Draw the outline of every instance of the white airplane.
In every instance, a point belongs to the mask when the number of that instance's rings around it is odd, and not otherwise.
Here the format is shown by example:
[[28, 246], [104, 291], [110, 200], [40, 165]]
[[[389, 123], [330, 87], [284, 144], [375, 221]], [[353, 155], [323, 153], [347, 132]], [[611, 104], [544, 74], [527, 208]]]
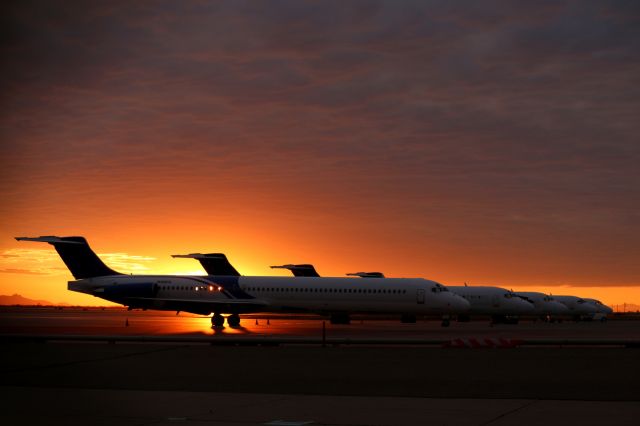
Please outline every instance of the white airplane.
[[519, 297], [512, 292], [503, 288], [486, 286], [468, 286], [448, 286], [450, 291], [463, 297], [471, 304], [468, 315], [490, 315], [493, 322], [507, 322], [514, 323], [518, 321], [514, 318], [520, 315], [532, 314], [534, 310], [533, 304]]
[[565, 315], [569, 315], [569, 308], [563, 304], [555, 300], [553, 296], [538, 292], [515, 292], [514, 294], [533, 304], [534, 308], [534, 314], [554, 322], [558, 317]]
[[447, 291], [445, 287], [433, 281], [419, 278], [399, 279], [386, 279], [369, 278], [365, 288], [358, 279], [350, 278], [237, 276], [233, 275], [204, 276], [148, 275], [127, 275], [119, 273], [106, 266], [91, 249], [84, 237], [68, 237], [43, 236], [34, 238], [16, 237], [17, 241], [32, 241], [49, 243], [54, 247], [76, 280], [67, 282], [69, 290], [88, 294], [127, 306], [131, 309], [148, 309], [182, 311], [204, 315], [212, 314], [212, 325], [218, 327], [224, 324], [223, 314], [228, 314], [226, 319], [229, 326], [235, 327], [240, 326], [240, 313], [271, 312], [295, 313], [306, 312], [331, 315], [349, 313], [390, 314], [457, 314], [469, 310], [469, 302]]

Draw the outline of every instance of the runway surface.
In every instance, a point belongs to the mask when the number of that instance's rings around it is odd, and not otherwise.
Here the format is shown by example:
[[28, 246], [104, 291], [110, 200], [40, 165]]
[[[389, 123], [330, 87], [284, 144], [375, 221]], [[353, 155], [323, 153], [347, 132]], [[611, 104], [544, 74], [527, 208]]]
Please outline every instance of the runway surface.
[[[0, 424], [114, 424], [137, 425], [182, 423], [192, 425], [420, 425], [424, 424], [497, 425], [636, 424], [640, 414], [640, 350], [608, 347], [590, 348], [443, 349], [438, 347], [285, 345], [279, 347], [130, 343], [18, 343], [5, 341], [0, 347]], [[4, 334], [105, 334], [205, 336], [230, 335], [248, 336], [263, 335], [302, 336], [321, 333], [322, 321], [316, 318], [300, 319], [276, 317], [243, 319], [243, 328], [212, 330], [207, 318], [147, 312], [2, 308], [0, 312], [0, 332]], [[479, 336], [589, 338], [640, 338], [639, 321], [610, 321], [606, 323], [532, 323], [490, 326], [487, 321], [456, 323], [445, 329], [436, 321], [402, 324], [396, 321], [363, 320], [347, 325], [327, 325], [327, 334], [340, 336], [461, 337]]]

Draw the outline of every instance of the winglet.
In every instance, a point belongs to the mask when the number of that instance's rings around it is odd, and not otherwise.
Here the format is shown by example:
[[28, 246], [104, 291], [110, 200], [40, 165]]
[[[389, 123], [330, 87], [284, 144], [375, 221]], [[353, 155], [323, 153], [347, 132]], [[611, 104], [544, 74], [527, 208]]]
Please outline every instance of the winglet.
[[170, 255], [174, 258], [185, 258], [204, 259], [211, 258], [222, 259], [226, 259], [226, 256], [222, 254], [216, 253], [207, 254], [197, 253], [193, 253], [189, 254], [180, 254]]

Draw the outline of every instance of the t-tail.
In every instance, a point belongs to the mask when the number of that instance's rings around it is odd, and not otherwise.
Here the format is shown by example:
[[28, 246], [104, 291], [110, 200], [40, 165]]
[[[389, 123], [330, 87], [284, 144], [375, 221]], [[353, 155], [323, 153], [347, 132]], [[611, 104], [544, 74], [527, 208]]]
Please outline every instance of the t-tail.
[[42, 236], [33, 238], [27, 237], [15, 237], [19, 241], [26, 241], [45, 242], [53, 245], [56, 250], [76, 280], [96, 277], [114, 275], [123, 275], [106, 266], [89, 246], [85, 238], [78, 236], [63, 237], [49, 236]]

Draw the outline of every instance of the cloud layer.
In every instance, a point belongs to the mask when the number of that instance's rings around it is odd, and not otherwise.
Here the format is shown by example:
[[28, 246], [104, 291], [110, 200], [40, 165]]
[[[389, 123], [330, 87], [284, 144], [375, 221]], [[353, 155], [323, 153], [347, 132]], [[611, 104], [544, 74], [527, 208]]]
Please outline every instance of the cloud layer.
[[[320, 246], [348, 244], [349, 250], [403, 272], [420, 258], [452, 279], [472, 275], [484, 280], [503, 279], [598, 282], [608, 277], [621, 284], [639, 283], [640, 143], [640, 9], [632, 2], [575, 1], [522, 3], [504, 2], [391, 1], [309, 2], [161, 2], [127, 2], [21, 2], [3, 6], [1, 104], [0, 189], [4, 234], [43, 227], [43, 217], [96, 234], [106, 222], [128, 223], [128, 233], [162, 231], [164, 224], [204, 229], [212, 220], [237, 230], [249, 223], [280, 237], [306, 235]], [[329, 249], [315, 249], [326, 262], [336, 261]]]

